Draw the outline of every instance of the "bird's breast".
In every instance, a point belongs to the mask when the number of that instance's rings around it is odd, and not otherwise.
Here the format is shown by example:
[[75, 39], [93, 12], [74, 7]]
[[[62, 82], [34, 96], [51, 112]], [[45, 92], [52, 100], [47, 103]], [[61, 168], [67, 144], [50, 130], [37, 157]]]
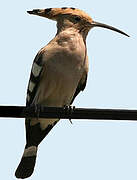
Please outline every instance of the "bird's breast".
[[69, 51], [67, 52], [74, 53], [72, 52], [77, 53], [81, 54], [84, 53], [85, 48], [85, 44], [82, 36], [78, 33], [74, 32], [75, 33], [71, 32], [71, 33], [66, 31], [61, 33], [59, 33], [61, 34], [56, 37], [58, 38], [55, 38], [57, 43], [57, 46], [59, 46], [66, 49], [67, 50]]
[[[40, 102], [44, 101], [44, 104], [50, 106], [50, 105], [54, 106], [58, 105], [58, 106], [70, 103], [78, 85], [83, 73], [87, 67], [86, 68], [87, 64], [86, 48], [84, 43], [82, 39], [77, 37], [78, 36], [65, 36], [52, 41], [45, 49], [43, 55], [43, 59], [45, 62], [45, 70], [41, 80], [40, 86], [43, 86], [40, 88], [39, 97], [39, 102]], [[44, 99], [43, 101], [43, 97], [45, 97]]]

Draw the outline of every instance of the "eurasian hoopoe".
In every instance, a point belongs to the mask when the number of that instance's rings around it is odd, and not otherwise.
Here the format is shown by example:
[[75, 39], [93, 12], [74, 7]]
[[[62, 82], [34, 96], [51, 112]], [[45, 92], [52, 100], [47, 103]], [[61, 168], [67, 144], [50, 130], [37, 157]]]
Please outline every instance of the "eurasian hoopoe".
[[[75, 98], [80, 92], [84, 90], [86, 83], [88, 71], [88, 60], [86, 44], [86, 38], [89, 31], [91, 29], [94, 27], [101, 27], [109, 29], [120, 33], [124, 35], [129, 36], [127, 34], [111, 26], [100, 23], [93, 21], [91, 17], [87, 14], [79, 9], [62, 7], [62, 8], [35, 9], [27, 12], [30, 14], [37, 15], [51, 19], [57, 21], [57, 33], [55, 37], [44, 47], [39, 51], [34, 60], [28, 86], [26, 105], [28, 106], [33, 105], [39, 105], [59, 107], [67, 106], [71, 105]], [[15, 174], [17, 178], [26, 178], [30, 176], [33, 172], [35, 164], [38, 146], [43, 139], [60, 119], [50, 119], [32, 118], [25, 120], [26, 130], [26, 144], [23, 156]]]

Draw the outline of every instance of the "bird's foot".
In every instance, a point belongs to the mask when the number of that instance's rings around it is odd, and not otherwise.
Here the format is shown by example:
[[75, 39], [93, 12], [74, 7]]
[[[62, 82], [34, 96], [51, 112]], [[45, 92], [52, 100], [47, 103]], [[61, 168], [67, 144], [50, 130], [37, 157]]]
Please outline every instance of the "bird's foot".
[[69, 120], [71, 124], [73, 124], [71, 119], [71, 115], [72, 115], [75, 109], [75, 106], [71, 106], [70, 104], [70, 106], [66, 105], [64, 107], [65, 114], [69, 115], [70, 116]]

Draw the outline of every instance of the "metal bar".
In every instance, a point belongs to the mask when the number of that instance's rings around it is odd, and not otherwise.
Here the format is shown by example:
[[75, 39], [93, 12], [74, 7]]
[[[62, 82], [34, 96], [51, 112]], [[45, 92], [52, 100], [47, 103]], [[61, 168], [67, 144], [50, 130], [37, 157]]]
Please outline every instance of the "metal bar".
[[59, 107], [40, 107], [38, 108], [34, 107], [16, 106], [0, 106], [0, 117], [20, 118], [30, 118], [34, 117], [45, 118], [51, 118], [70, 119], [85, 119], [112, 120], [132, 120], [137, 121], [137, 110], [133, 110], [117, 109], [97, 109], [79, 108], [70, 109]]

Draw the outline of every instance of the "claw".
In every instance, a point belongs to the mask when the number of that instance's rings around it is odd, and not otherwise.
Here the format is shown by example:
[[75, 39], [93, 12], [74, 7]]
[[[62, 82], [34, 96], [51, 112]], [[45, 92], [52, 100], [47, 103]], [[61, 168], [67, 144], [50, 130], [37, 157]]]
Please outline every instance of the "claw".
[[[65, 113], [70, 115], [71, 118], [72, 113], [73, 114], [75, 107], [76, 106], [69, 106], [65, 105], [64, 108]], [[72, 122], [70, 117], [69, 120], [72, 125], [74, 123]]]
[[73, 123], [71, 119], [70, 118], [69, 120], [72, 125]]

